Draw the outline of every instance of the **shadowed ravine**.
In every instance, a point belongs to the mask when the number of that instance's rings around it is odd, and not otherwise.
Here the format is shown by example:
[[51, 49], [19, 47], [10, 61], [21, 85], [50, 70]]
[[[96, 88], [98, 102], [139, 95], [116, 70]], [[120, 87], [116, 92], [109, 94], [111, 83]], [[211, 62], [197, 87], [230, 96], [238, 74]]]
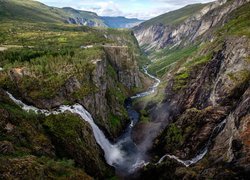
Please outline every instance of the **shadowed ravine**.
[[117, 139], [115, 143], [111, 143], [105, 136], [104, 134], [98, 127], [95, 123], [91, 115], [82, 105], [78, 104], [71, 106], [60, 106], [57, 110], [51, 111], [39, 109], [35, 107], [24, 104], [23, 102], [14, 98], [11, 94], [7, 92], [10, 98], [24, 110], [27, 111], [33, 111], [37, 113], [41, 113], [47, 116], [54, 114], [59, 114], [68, 111], [72, 113], [78, 114], [81, 118], [89, 123], [92, 128], [96, 141], [101, 147], [105, 154], [105, 158], [108, 164], [116, 168], [117, 172], [122, 175], [126, 175], [132, 173], [142, 167], [146, 164], [144, 153], [140, 152], [133, 141], [131, 137], [131, 132], [133, 127], [139, 120], [139, 113], [134, 110], [132, 106], [132, 99], [144, 97], [149, 95], [155, 92], [160, 83], [160, 80], [153, 76], [148, 73], [146, 68], [144, 68], [144, 72], [150, 77], [155, 80], [155, 84], [151, 87], [146, 92], [140, 93], [130, 98], [125, 101], [125, 105], [131, 122], [130, 124], [121, 136]]
[[[31, 106], [25, 104], [21, 101], [14, 98], [11, 94], [7, 92], [10, 98], [24, 110], [29, 111], [31, 110], [37, 113], [41, 113], [47, 116], [53, 114], [59, 114], [68, 111], [72, 113], [77, 114], [84, 120], [89, 123], [92, 128], [96, 141], [101, 147], [105, 154], [105, 158], [108, 164], [116, 168], [118, 174], [125, 176], [134, 172], [144, 166], [148, 164], [147, 159], [145, 155], [145, 151], [141, 152], [139, 150], [133, 141], [131, 137], [131, 132], [134, 126], [139, 120], [139, 112], [135, 111], [132, 105], [133, 99], [144, 97], [149, 95], [155, 92], [161, 81], [148, 73], [146, 68], [144, 68], [144, 72], [150, 77], [155, 80], [155, 84], [151, 87], [150, 87], [148, 91], [137, 94], [129, 98], [125, 101], [125, 105], [131, 122], [130, 124], [121, 136], [117, 139], [115, 143], [111, 143], [105, 136], [95, 123], [91, 115], [82, 105], [78, 104], [71, 106], [60, 106], [57, 110], [53, 111], [44, 110]], [[166, 154], [156, 164], [160, 163], [167, 157], [174, 159], [186, 166], [188, 166], [197, 162], [204, 157], [207, 152], [211, 139], [210, 139], [206, 146], [197, 156], [190, 160], [183, 161], [174, 156]], [[223, 122], [213, 131], [217, 131], [217, 128], [221, 129], [225, 122]]]

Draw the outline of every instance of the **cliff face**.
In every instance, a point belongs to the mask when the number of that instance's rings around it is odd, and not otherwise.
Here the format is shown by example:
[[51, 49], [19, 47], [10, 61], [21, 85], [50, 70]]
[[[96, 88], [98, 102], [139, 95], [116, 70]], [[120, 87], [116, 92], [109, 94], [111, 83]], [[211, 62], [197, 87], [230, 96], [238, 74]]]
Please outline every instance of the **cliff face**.
[[143, 88], [142, 84], [139, 69], [136, 60], [129, 50], [127, 46], [104, 46], [105, 55], [104, 59], [95, 61], [96, 67], [92, 74], [93, 79], [92, 80], [95, 84], [95, 86], [100, 90], [95, 93], [92, 93], [82, 99], [81, 103], [94, 115], [95, 119], [100, 126], [106, 129], [106, 130], [112, 138], [118, 136], [128, 123], [128, 119], [126, 111], [124, 107], [124, 101], [130, 94], [134, 88]]
[[[159, 104], [150, 109], [152, 120], [148, 126], [143, 126], [136, 132], [150, 132], [150, 130], [158, 131], [158, 137], [155, 141], [151, 152], [159, 157], [167, 153], [176, 156], [183, 160], [193, 159], [203, 148], [207, 146], [208, 152], [202, 160], [188, 168], [184, 167], [175, 160], [167, 159], [162, 163], [158, 165], [149, 166], [148, 170], [142, 173], [143, 177], [152, 174], [161, 174], [161, 177], [169, 177], [169, 173], [174, 171], [175, 173], [171, 174], [172, 178], [236, 178], [246, 178], [250, 168], [249, 159], [249, 126], [250, 114], [249, 95], [250, 65], [248, 59], [250, 55], [250, 42], [248, 38], [227, 38], [220, 50], [216, 52], [208, 63], [193, 65], [188, 78], [182, 79], [177, 78], [183, 70], [183, 67], [178, 67], [172, 71], [172, 75], [168, 76], [168, 84], [165, 90], [165, 99]], [[176, 87], [180, 80], [185, 82], [180, 87]], [[156, 130], [154, 124], [161, 124]], [[163, 128], [167, 123], [171, 123], [165, 129]], [[144, 141], [140, 140], [138, 145]], [[158, 116], [163, 114], [166, 116]]]
[[101, 127], [108, 133], [110, 137], [117, 137], [126, 125], [128, 120], [126, 111], [123, 105], [125, 98], [129, 96], [133, 89], [143, 87], [141, 81], [140, 74], [136, 59], [132, 52], [130, 52], [128, 46], [103, 46], [104, 55], [100, 59], [92, 60], [90, 70], [86, 76], [89, 82], [92, 82], [93, 90], [87, 94], [79, 96], [79, 95], [75, 93], [81, 91], [84, 86], [90, 86], [86, 82], [80, 81], [77, 77], [73, 75], [69, 78], [66, 81], [57, 91], [55, 96], [49, 99], [41, 98], [35, 99], [29, 96], [29, 92], [23, 92], [21, 83], [22, 79], [32, 77], [32, 73], [27, 69], [14, 69], [10, 71], [9, 75], [13, 82], [15, 82], [16, 89], [24, 101], [33, 104], [37, 107], [42, 108], [49, 109], [57, 107], [65, 103], [66, 101], [71, 102], [77, 102], [83, 105], [93, 116], [97, 124]]
[[[135, 35], [139, 42], [140, 46], [142, 46], [145, 51], [149, 51], [155, 49], [159, 50], [159, 49], [174, 47], [181, 45], [184, 46], [196, 40], [200, 37], [205, 38], [203, 35], [209, 32], [210, 29], [214, 27], [223, 25], [226, 17], [229, 13], [246, 3], [250, 0], [244, 0], [232, 1], [222, 0], [218, 1], [209, 4], [200, 10], [200, 11], [193, 15], [182, 23], [174, 25], [155, 24], [151, 26], [146, 26], [146, 27], [142, 24], [134, 28]], [[211, 36], [207, 38], [212, 38]]]
[[70, 17], [69, 19], [68, 17], [67, 23], [72, 24], [82, 25], [92, 27], [106, 27], [104, 23], [102, 22], [96, 22], [92, 20], [81, 17], [76, 17], [74, 18]]
[[[209, 178], [221, 179], [240, 178], [246, 178], [250, 168], [249, 159], [249, 110], [250, 66], [249, 62], [250, 48], [249, 33], [243, 31], [247, 27], [249, 15], [249, 2], [224, 17], [226, 21], [215, 27], [210, 27], [209, 32], [199, 35], [199, 39], [193, 42], [198, 44], [195, 50], [184, 56], [177, 51], [176, 54], [180, 59], [171, 66], [162, 77], [163, 88], [159, 92], [164, 91], [164, 96], [159, 103], [148, 103], [146, 108], [152, 120], [149, 123], [137, 126], [134, 133], [139, 147], [142, 146], [146, 138], [137, 136], [144, 132], [154, 132], [151, 139], [155, 138], [152, 150], [149, 152], [153, 154], [153, 160], [157, 161], [165, 154], [175, 155], [182, 160], [190, 160], [198, 155], [205, 148], [207, 148], [207, 154], [198, 162], [189, 167], [185, 167], [173, 159], [167, 158], [161, 163], [149, 165], [146, 170], [142, 172], [142, 177], [189, 179], [198, 178], [198, 179]], [[242, 2], [243, 1], [230, 1], [220, 7], [229, 10], [231, 6]], [[194, 40], [186, 41], [186, 39], [180, 38], [189, 47]], [[216, 10], [212, 10], [209, 14], [214, 18], [213, 14]], [[165, 61], [169, 61], [167, 57]]]
[[[102, 154], [98, 146], [92, 133], [91, 127], [81, 119], [71, 114], [64, 114], [60, 116], [54, 116], [46, 117], [32, 113], [25, 112], [13, 103], [8, 97], [4, 91], [0, 88], [0, 110], [1, 114], [0, 119], [0, 130], [1, 134], [0, 147], [1, 158], [0, 173], [0, 179], [13, 179], [22, 177], [23, 178], [31, 179], [35, 176], [38, 178], [53, 178], [86, 179], [93, 179], [84, 172], [86, 172], [93, 177], [104, 177], [113, 172], [106, 165]], [[78, 166], [79, 168], [74, 167], [74, 161]]]

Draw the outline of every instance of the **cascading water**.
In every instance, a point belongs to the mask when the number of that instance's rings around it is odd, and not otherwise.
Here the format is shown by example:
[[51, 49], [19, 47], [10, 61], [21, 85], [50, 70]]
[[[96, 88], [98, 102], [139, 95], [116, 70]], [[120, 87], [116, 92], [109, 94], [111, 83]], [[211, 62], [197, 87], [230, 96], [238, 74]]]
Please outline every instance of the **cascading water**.
[[7, 92], [10, 98], [25, 111], [32, 111], [43, 114], [47, 116], [54, 114], [59, 114], [68, 111], [72, 113], [78, 114], [81, 118], [89, 123], [93, 131], [96, 141], [101, 147], [105, 154], [105, 158], [108, 164], [115, 167], [120, 173], [128, 174], [133, 172], [137, 169], [147, 164], [144, 159], [143, 155], [139, 151], [133, 141], [131, 137], [131, 131], [134, 125], [138, 122], [139, 118], [139, 114], [133, 109], [132, 104], [132, 99], [143, 97], [151, 94], [155, 92], [161, 81], [155, 77], [151, 75], [147, 72], [147, 68], [144, 68], [144, 72], [156, 82], [148, 91], [138, 94], [137, 95], [127, 99], [125, 103], [127, 111], [131, 120], [131, 122], [122, 136], [118, 138], [117, 143], [113, 144], [107, 139], [102, 131], [98, 127], [95, 123], [91, 115], [82, 105], [78, 104], [71, 106], [60, 106], [56, 111], [50, 111], [41, 109], [31, 106], [25, 104], [21, 101], [14, 98], [11, 94]]
[[160, 159], [156, 164], [156, 165], [161, 163], [166, 157], [170, 157], [168, 158], [173, 159], [179, 162], [185, 166], [188, 167], [191, 165], [196, 163], [202, 159], [203, 159], [203, 158], [207, 153], [212, 141], [213, 137], [220, 132], [224, 125], [226, 124], [227, 120], [228, 119], [225, 119], [214, 128], [211, 135], [210, 136], [208, 141], [204, 148], [198, 153], [197, 154], [195, 157], [189, 160], [182, 160], [177, 157], [176, 156], [167, 154], [165, 155], [161, 158]]
[[36, 113], [40, 113], [45, 115], [48, 116], [52, 114], [56, 115], [57, 114], [63, 113], [67, 111], [77, 114], [84, 120], [88, 122], [92, 128], [94, 135], [95, 138], [97, 142], [101, 147], [105, 153], [105, 158], [107, 162], [109, 165], [113, 165], [115, 163], [122, 163], [123, 156], [122, 153], [117, 146], [110, 143], [103, 133], [94, 122], [92, 117], [88, 111], [82, 106], [78, 104], [76, 104], [72, 106], [61, 106], [55, 111], [51, 111], [39, 109], [35, 107], [24, 104], [23, 102], [14, 98], [11, 94], [7, 92], [7, 93], [12, 100], [24, 110], [27, 111], [33, 111]]
[[145, 74], [154, 80], [155, 80], [156, 83], [151, 87], [150, 87], [148, 91], [137, 94], [136, 95], [131, 97], [131, 99], [141, 98], [152, 94], [155, 93], [155, 92], [157, 88], [160, 84], [161, 81], [159, 81], [161, 80], [152, 75], [148, 73], [148, 72], [147, 68], [144, 67], [143, 69]]
[[[155, 80], [155, 84], [151, 87], [150, 87], [148, 91], [137, 94], [127, 99], [125, 103], [128, 114], [131, 122], [123, 134], [117, 140], [115, 144], [113, 144], [107, 139], [102, 131], [98, 127], [95, 123], [91, 115], [82, 105], [78, 104], [71, 106], [59, 106], [58, 110], [52, 111], [45, 110], [36, 108], [36, 107], [26, 105], [21, 101], [14, 98], [11, 94], [7, 92], [10, 98], [25, 111], [33, 111], [37, 113], [41, 113], [47, 116], [52, 114], [56, 115], [68, 111], [72, 113], [77, 114], [84, 120], [89, 123], [92, 128], [96, 141], [101, 147], [105, 154], [105, 158], [108, 164], [115, 167], [120, 173], [128, 174], [133, 172], [138, 169], [150, 163], [145, 162], [143, 155], [138, 149], [134, 143], [131, 137], [131, 132], [134, 125], [138, 122], [139, 118], [139, 113], [134, 110], [132, 104], [132, 100], [138, 98], [144, 97], [154, 93], [159, 85], [161, 81], [148, 73], [147, 68], [144, 68], [144, 73], [150, 77]], [[225, 124], [226, 120], [217, 125], [214, 129], [210, 137], [208, 142], [202, 150], [195, 157], [190, 160], [182, 160], [177, 157], [173, 155], [167, 154], [162, 157], [156, 164], [156, 165], [161, 163], [167, 157], [174, 159], [182, 164], [187, 167], [198, 162], [207, 154], [209, 146], [211, 145], [211, 141], [215, 134], [219, 132]]]

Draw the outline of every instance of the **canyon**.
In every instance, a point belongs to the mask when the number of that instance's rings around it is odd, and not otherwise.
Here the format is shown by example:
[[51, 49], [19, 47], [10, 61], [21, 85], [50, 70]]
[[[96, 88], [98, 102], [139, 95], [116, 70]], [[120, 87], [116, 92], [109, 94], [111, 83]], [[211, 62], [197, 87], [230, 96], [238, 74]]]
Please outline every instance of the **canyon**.
[[[29, 23], [25, 28], [14, 20], [10, 22], [2, 22], [4, 28], [0, 29], [6, 37], [0, 37], [1, 44], [16, 45], [0, 52], [0, 138], [0, 178], [9, 179], [22, 177], [29, 179], [35, 176], [39, 178], [98, 179], [246, 179], [250, 171], [249, 139], [250, 107], [250, 81], [249, 0], [221, 0], [210, 3], [190, 5], [176, 11], [170, 12], [135, 26], [132, 30], [98, 29], [82, 26], [57, 24], [49, 25]], [[16, 28], [22, 32], [16, 34]]]

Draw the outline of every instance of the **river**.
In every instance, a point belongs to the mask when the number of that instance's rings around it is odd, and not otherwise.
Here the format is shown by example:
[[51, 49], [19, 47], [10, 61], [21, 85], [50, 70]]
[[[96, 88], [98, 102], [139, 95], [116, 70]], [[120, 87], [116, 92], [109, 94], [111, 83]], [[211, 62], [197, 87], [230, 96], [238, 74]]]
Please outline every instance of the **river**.
[[160, 83], [159, 79], [153, 76], [148, 73], [147, 68], [143, 68], [145, 74], [152, 78], [155, 82], [152, 87], [151, 87], [145, 92], [139, 93], [125, 100], [125, 106], [131, 121], [129, 125], [121, 136], [113, 143], [108, 140], [103, 133], [95, 123], [91, 115], [82, 105], [78, 104], [71, 106], [60, 106], [57, 110], [51, 111], [36, 108], [36, 107], [28, 105], [17, 99], [11, 94], [8, 91], [7, 93], [11, 99], [25, 111], [33, 111], [37, 113], [41, 113], [47, 116], [54, 114], [58, 114], [63, 113], [67, 111], [77, 114], [85, 121], [89, 123], [93, 131], [93, 133], [97, 143], [98, 143], [104, 152], [107, 163], [112, 166], [116, 168], [117, 172], [124, 175], [130, 174], [147, 164], [144, 155], [138, 149], [133, 141], [131, 137], [131, 132], [133, 127], [139, 120], [139, 112], [135, 111], [132, 105], [132, 101], [137, 98], [145, 97], [155, 92]]
[[[98, 143], [104, 152], [106, 161], [111, 166], [115, 167], [118, 173], [125, 176], [130, 174], [141, 168], [149, 163], [144, 155], [145, 152], [140, 152], [136, 145], [133, 141], [131, 135], [132, 130], [134, 126], [138, 123], [139, 119], [139, 114], [133, 107], [132, 103], [134, 99], [141, 98], [153, 94], [157, 89], [161, 81], [154, 76], [148, 73], [147, 68], [144, 68], [144, 73], [154, 80], [155, 82], [147, 91], [137, 94], [131, 97], [126, 99], [125, 104], [126, 109], [128, 114], [131, 121], [127, 128], [126, 128], [124, 132], [115, 142], [111, 142], [106, 138], [104, 134], [95, 123], [91, 115], [82, 105], [78, 104], [71, 106], [60, 106], [57, 110], [51, 111], [41, 109], [31, 106], [25, 104], [21, 101], [12, 96], [8, 91], [7, 93], [11, 99], [25, 111], [33, 111], [37, 113], [41, 113], [47, 116], [54, 114], [58, 114], [63, 113], [67, 111], [77, 114], [85, 121], [89, 123], [93, 131], [93, 133], [97, 143]], [[162, 163], [164, 159], [168, 157], [177, 161], [187, 167], [198, 162], [200, 160], [207, 154], [212, 138], [221, 131], [226, 123], [226, 120], [224, 120], [215, 127], [207, 143], [204, 148], [197, 152], [197, 155], [193, 158], [189, 160], [182, 160], [175, 156], [174, 155], [166, 154], [160, 158], [160, 159], [155, 165]]]

